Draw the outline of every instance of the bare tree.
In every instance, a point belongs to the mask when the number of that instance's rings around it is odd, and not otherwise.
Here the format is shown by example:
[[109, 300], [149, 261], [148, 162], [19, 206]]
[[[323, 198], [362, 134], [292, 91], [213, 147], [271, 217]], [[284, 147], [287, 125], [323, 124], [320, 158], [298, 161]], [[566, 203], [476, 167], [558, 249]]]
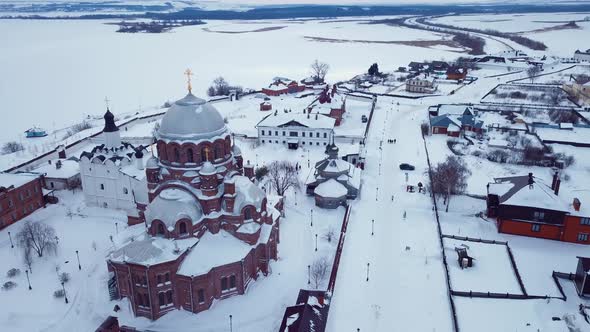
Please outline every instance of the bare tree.
[[533, 83], [540, 71], [540, 68], [536, 66], [530, 66], [526, 71], [526, 73], [528, 77], [531, 81], [531, 83]]
[[285, 192], [290, 188], [294, 188], [296, 189], [300, 187], [300, 184], [297, 173], [296, 166], [294, 163], [287, 161], [273, 161], [268, 167], [268, 174], [270, 178], [270, 181], [278, 196], [284, 196]]
[[336, 234], [334, 227], [330, 226], [325, 233], [324, 232], [323, 238], [329, 242], [330, 242], [335, 238]]
[[326, 63], [320, 62], [316, 59], [311, 65], [311, 74], [317, 84], [318, 83], [324, 82], [325, 77], [327, 74], [329, 70], [329, 65]]
[[328, 277], [329, 271], [329, 263], [325, 257], [321, 257], [314, 262], [311, 267], [311, 281], [313, 282], [315, 289], [318, 289], [326, 278]]
[[27, 266], [30, 273], [32, 273], [32, 266], [33, 260], [31, 248], [30, 246], [24, 246], [23, 249], [23, 260], [24, 262]]
[[16, 141], [10, 141], [12, 142], [7, 142], [3, 145], [2, 146], [1, 153], [4, 154], [8, 154], [13, 153], [24, 150], [24, 145]]
[[18, 245], [24, 248], [28, 247], [36, 252], [40, 258], [46, 252], [55, 252], [57, 248], [57, 236], [54, 228], [46, 224], [38, 222], [25, 221], [23, 225], [17, 234]]
[[455, 195], [464, 193], [467, 186], [467, 179], [471, 172], [467, 167], [464, 161], [454, 156], [448, 156], [446, 161], [437, 165], [432, 171], [432, 180], [431, 189], [432, 193], [444, 199], [444, 204], [446, 204], [446, 212], [448, 212], [451, 195]]

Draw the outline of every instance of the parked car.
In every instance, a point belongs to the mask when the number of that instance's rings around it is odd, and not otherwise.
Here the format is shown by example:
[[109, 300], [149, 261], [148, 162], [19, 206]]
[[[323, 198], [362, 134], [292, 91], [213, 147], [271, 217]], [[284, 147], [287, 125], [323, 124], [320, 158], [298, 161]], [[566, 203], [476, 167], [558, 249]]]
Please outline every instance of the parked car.
[[415, 166], [411, 165], [412, 164], [403, 163], [399, 165], [400, 170], [411, 170], [409, 171], [415, 170]]
[[361, 119], [362, 123], [367, 123], [368, 121], [368, 119], [366, 115], [362, 115]]

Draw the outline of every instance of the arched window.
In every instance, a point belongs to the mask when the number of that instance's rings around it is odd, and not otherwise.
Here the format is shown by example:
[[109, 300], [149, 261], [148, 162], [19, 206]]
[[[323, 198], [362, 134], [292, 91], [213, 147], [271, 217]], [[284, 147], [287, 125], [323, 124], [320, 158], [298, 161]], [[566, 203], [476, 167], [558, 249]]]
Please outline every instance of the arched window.
[[252, 219], [252, 212], [250, 208], [246, 208], [244, 211], [244, 216], [245, 220], [249, 220]]
[[208, 153], [208, 149], [209, 148], [205, 147], [201, 149], [201, 161], [203, 162], [207, 161]]
[[162, 223], [158, 223], [157, 229], [157, 233], [160, 235], [165, 235], [165, 231], [164, 227]]
[[180, 234], [186, 234], [187, 232], [187, 227], [185, 222], [181, 222], [179, 226], [179, 230]]
[[126, 196], [128, 193], [128, 189], [124, 187], [123, 190], [123, 192]]
[[223, 146], [218, 144], [215, 148], [215, 159], [219, 159], [223, 158], [224, 154], [223, 150]]
[[193, 149], [191, 148], [190, 147], [187, 151], [187, 156], [188, 162], [193, 163], [194, 161], [193, 153]]
[[172, 304], [173, 302], [173, 294], [172, 290], [170, 290], [166, 293], [167, 297], [167, 304]]
[[164, 292], [160, 292], [158, 295], [159, 305], [162, 306], [166, 305], [165, 298], [165, 294]]
[[176, 149], [175, 147], [174, 152], [174, 156], [175, 160], [173, 161], [180, 162], [180, 153], [177, 147]]

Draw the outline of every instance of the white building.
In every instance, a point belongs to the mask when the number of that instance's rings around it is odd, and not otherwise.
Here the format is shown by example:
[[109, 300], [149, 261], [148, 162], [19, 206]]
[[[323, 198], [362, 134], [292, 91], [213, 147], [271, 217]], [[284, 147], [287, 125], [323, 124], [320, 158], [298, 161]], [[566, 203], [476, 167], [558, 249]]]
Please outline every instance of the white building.
[[421, 75], [408, 80], [407, 79], [406, 86], [406, 91], [410, 92], [423, 93], [434, 93], [437, 89], [437, 84], [435, 76], [423, 76]]
[[139, 216], [136, 204], [148, 204], [148, 198], [147, 183], [145, 177], [145, 164], [148, 159], [146, 147], [141, 146], [137, 147], [121, 141], [119, 130], [115, 124], [113, 115], [108, 109], [105, 115], [105, 127], [103, 131], [104, 144], [96, 146], [89, 152], [83, 152], [80, 158], [80, 172], [86, 205], [123, 210], [127, 213], [129, 223], [133, 224], [139, 221]]
[[576, 50], [574, 54], [574, 59], [579, 61], [582, 62], [582, 61], [586, 62], [590, 62], [590, 49], [589, 49], [585, 51]]
[[44, 188], [50, 190], [56, 190], [73, 189], [79, 187], [81, 182], [79, 168], [79, 164], [76, 160], [66, 159], [58, 159], [56, 160], [49, 160], [48, 163], [42, 165], [33, 170], [32, 172], [42, 174], [44, 175], [43, 182]]
[[334, 133], [335, 119], [322, 114], [296, 113], [292, 112], [284, 113], [276, 112], [267, 116], [257, 124], [259, 144], [281, 144], [287, 146], [291, 149], [296, 149], [300, 146], [327, 146], [332, 140]]

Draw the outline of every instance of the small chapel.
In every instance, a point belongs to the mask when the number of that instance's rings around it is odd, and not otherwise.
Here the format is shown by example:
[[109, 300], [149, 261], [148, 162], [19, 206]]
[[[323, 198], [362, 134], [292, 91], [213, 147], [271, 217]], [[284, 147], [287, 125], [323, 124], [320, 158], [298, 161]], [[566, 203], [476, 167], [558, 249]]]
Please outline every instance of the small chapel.
[[183, 98], [173, 103], [162, 118], [160, 126], [155, 135], [157, 155], [149, 158], [145, 168], [148, 190], [148, 204], [137, 203], [139, 217], [147, 229], [144, 235], [111, 252], [106, 261], [110, 274], [111, 298], [128, 298], [135, 315], [155, 320], [171, 310], [182, 309], [196, 313], [206, 310], [217, 300], [244, 293], [249, 284], [260, 276], [270, 273], [270, 260], [276, 260], [282, 202], [280, 197], [269, 197], [254, 182], [254, 168], [249, 163], [244, 165], [240, 149], [235, 145], [220, 113], [208, 102], [192, 94], [189, 75], [189, 93]]

